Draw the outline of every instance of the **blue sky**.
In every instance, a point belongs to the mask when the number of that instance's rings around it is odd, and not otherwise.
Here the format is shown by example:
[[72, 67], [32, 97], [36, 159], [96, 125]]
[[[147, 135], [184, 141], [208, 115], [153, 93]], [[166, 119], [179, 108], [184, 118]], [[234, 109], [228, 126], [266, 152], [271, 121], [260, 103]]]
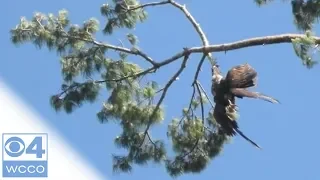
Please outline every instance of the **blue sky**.
[[[255, 47], [225, 53], [214, 53], [224, 72], [234, 65], [248, 62], [259, 72], [258, 86], [256, 90], [277, 98], [281, 101], [282, 105], [275, 105], [257, 100], [240, 100], [240, 128], [250, 137], [264, 148], [261, 152], [239, 137], [234, 138], [231, 144], [225, 146], [223, 153], [211, 162], [207, 169], [200, 174], [192, 175], [188, 174], [178, 178], [184, 180], [197, 178], [206, 179], [257, 179], [261, 180], [280, 179], [288, 179], [295, 180], [319, 178], [318, 170], [320, 145], [317, 138], [318, 127], [320, 123], [317, 116], [318, 98], [317, 94], [320, 90], [320, 86], [317, 82], [320, 73], [317, 66], [313, 69], [309, 70], [302, 66], [300, 59], [296, 57], [290, 43], [271, 46]], [[68, 142], [73, 146], [109, 179], [170, 179], [163, 166], [153, 164], [143, 167], [134, 166], [134, 171], [130, 174], [112, 174], [111, 154], [124, 152], [114, 147], [113, 138], [120, 132], [120, 128], [112, 123], [100, 124], [96, 117], [96, 112], [100, 110], [102, 101], [107, 97], [101, 95], [98, 103], [85, 105], [70, 115], [63, 113], [57, 113], [49, 106], [49, 96], [58, 92], [62, 81], [59, 62], [59, 58], [56, 53], [47, 51], [46, 49], [38, 50], [31, 44], [24, 45], [17, 47], [10, 42], [9, 30], [17, 24], [21, 15], [30, 18], [35, 11], [57, 13], [59, 9], [66, 8], [70, 13], [70, 18], [73, 23], [79, 24], [95, 15], [100, 21], [103, 28], [104, 21], [99, 12], [100, 5], [106, 2], [101, 0], [93, 1], [42, 1], [38, 0], [28, 1], [7, 0], [2, 3], [0, 14], [2, 18], [0, 31], [2, 52], [3, 56], [0, 61], [0, 76], [34, 109], [47, 119], [51, 125], [59, 129]], [[181, 0], [180, 3], [186, 3], [188, 8], [207, 34], [210, 44], [225, 43], [252, 37], [298, 32], [293, 24], [290, 4], [276, 1], [260, 9], [251, 1], [214, 1], [201, 1], [207, 4], [202, 4], [198, 1]], [[148, 8], [149, 18], [145, 24], [139, 24], [134, 32], [140, 39], [140, 48], [156, 60], [162, 60], [181, 50], [183, 47], [200, 46], [201, 42], [190, 24], [179, 10], [168, 5], [164, 7]], [[187, 68], [178, 81], [173, 84], [164, 102], [167, 109], [165, 122], [152, 134], [157, 137], [166, 138], [165, 133], [166, 125], [173, 117], [180, 116], [181, 108], [187, 105], [192, 90], [190, 86], [194, 73], [195, 66], [200, 59], [200, 55], [192, 55]], [[162, 70], [153, 78], [164, 84], [175, 71], [180, 64], [175, 63]], [[200, 77], [201, 82], [209, 91], [210, 81], [210, 68], [206, 62]], [[99, 40], [117, 42], [117, 39], [125, 39], [120, 32], [111, 37], [98, 35]]]

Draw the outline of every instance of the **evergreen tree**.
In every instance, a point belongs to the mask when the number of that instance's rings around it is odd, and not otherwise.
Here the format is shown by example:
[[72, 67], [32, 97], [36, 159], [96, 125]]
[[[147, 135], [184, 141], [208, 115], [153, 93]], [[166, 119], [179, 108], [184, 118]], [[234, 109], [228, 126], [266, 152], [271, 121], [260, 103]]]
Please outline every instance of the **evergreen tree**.
[[[31, 42], [37, 47], [46, 47], [51, 50], [58, 52], [61, 57], [61, 69], [64, 82], [61, 86], [61, 92], [52, 96], [50, 100], [52, 107], [57, 111], [63, 110], [67, 113], [71, 113], [86, 102], [95, 102], [98, 95], [104, 87], [108, 92], [108, 96], [97, 116], [101, 122], [108, 122], [113, 119], [120, 123], [122, 130], [119, 136], [115, 137], [115, 144], [121, 148], [127, 149], [127, 154], [119, 156], [114, 156], [113, 169], [125, 172], [132, 170], [132, 164], [144, 164], [151, 161], [158, 163], [164, 163], [168, 173], [172, 176], [177, 176], [184, 173], [201, 172], [211, 160], [218, 156], [228, 139], [225, 135], [218, 133], [217, 125], [212, 114], [213, 107], [212, 98], [204, 89], [198, 80], [198, 76], [203, 63], [207, 60], [213, 65], [217, 62], [211, 53], [229, 51], [254, 46], [283, 43], [292, 43], [294, 51], [308, 69], [317, 63], [313, 59], [312, 52], [317, 48], [320, 38], [312, 35], [312, 28], [320, 15], [320, 0], [292, 0], [291, 5], [296, 27], [305, 33], [299, 34], [285, 34], [248, 39], [226, 44], [210, 45], [205, 34], [196, 20], [184, 5], [172, 0], [142, 4], [135, 0], [114, 0], [107, 4], [103, 4], [100, 9], [101, 14], [106, 20], [102, 30], [105, 35], [110, 36], [119, 29], [126, 29], [128, 33], [126, 37], [131, 47], [118, 46], [99, 41], [95, 37], [95, 33], [101, 29], [97, 19], [92, 18], [79, 25], [71, 23], [67, 10], [61, 10], [56, 14], [35, 13], [31, 19], [21, 18], [17, 26], [10, 31], [12, 42], [16, 44]], [[186, 48], [166, 59], [157, 61], [138, 48], [138, 37], [132, 33], [137, 23], [144, 23], [147, 19], [146, 7], [155, 8], [163, 5], [172, 5], [182, 12], [190, 22], [202, 41], [202, 47], [194, 47]], [[193, 92], [185, 108], [181, 110], [181, 115], [173, 119], [167, 129], [167, 134], [173, 145], [175, 157], [169, 157], [166, 151], [172, 148], [166, 146], [163, 139], [153, 139], [150, 134], [149, 128], [158, 124], [166, 118], [162, 104], [170, 87], [183, 71], [190, 56], [196, 53], [204, 54], [199, 62], [192, 84]], [[172, 75], [166, 84], [160, 85], [154, 81], [142, 81], [152, 73], [157, 73], [158, 69], [165, 67], [176, 61], [181, 61], [181, 66]], [[136, 56], [150, 64], [150, 68], [144, 68], [130, 60], [131, 56]], [[254, 0], [260, 8], [272, 2], [271, 0]], [[212, 110], [206, 112], [205, 106]]]

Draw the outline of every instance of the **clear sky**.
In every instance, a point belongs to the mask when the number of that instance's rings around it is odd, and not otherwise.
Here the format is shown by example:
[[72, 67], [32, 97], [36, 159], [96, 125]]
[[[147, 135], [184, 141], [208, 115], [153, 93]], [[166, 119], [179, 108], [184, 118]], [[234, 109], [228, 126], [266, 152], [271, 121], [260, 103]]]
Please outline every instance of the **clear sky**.
[[[211, 162], [209, 166], [200, 174], [194, 175], [188, 174], [178, 178], [184, 180], [197, 178], [206, 179], [251, 179], [268, 180], [273, 179], [310, 180], [319, 179], [319, 168], [320, 157], [317, 152], [320, 152], [320, 144], [317, 137], [320, 123], [317, 116], [320, 87], [318, 82], [320, 74], [318, 66], [310, 70], [306, 69], [295, 55], [291, 44], [248, 48], [225, 53], [215, 53], [224, 72], [234, 65], [248, 62], [259, 72], [258, 86], [256, 90], [277, 98], [283, 103], [276, 105], [257, 100], [238, 100], [240, 108], [240, 128], [250, 137], [262, 146], [263, 150], [259, 151], [244, 140], [239, 137], [234, 138], [231, 144], [226, 145], [222, 154]], [[96, 112], [100, 110], [102, 101], [107, 97], [102, 94], [98, 103], [85, 105], [70, 115], [63, 113], [57, 113], [50, 107], [49, 96], [59, 91], [62, 80], [60, 71], [59, 58], [55, 52], [50, 52], [45, 49], [39, 51], [31, 44], [16, 47], [10, 41], [9, 30], [17, 24], [21, 15], [30, 18], [35, 11], [56, 13], [63, 8], [69, 10], [72, 23], [80, 24], [92, 16], [97, 17], [101, 22], [101, 28], [106, 23], [100, 15], [99, 8], [105, 1], [101, 0], [93, 1], [74, 1], [70, 0], [42, 1], [38, 0], [28, 1], [7, 1], [2, 2], [0, 14], [2, 18], [0, 33], [0, 44], [2, 56], [0, 63], [0, 76], [33, 108], [49, 120], [51, 125], [59, 129], [68, 142], [73, 146], [109, 179], [171, 179], [163, 166], [153, 164], [143, 167], [135, 166], [132, 174], [113, 174], [111, 154], [124, 152], [114, 147], [113, 138], [119, 133], [120, 128], [111, 122], [107, 124], [100, 124], [96, 117]], [[207, 34], [210, 44], [225, 43], [252, 37], [288, 33], [297, 33], [292, 16], [290, 2], [284, 3], [276, 1], [267, 6], [259, 8], [251, 1], [201, 1], [180, 0], [181, 3], [186, 3], [188, 8]], [[163, 7], [156, 7], [148, 8], [149, 18], [146, 23], [137, 25], [135, 33], [140, 39], [140, 48], [158, 61], [166, 58], [186, 47], [202, 45], [199, 38], [190, 24], [179, 10], [167, 5]], [[166, 125], [173, 117], [180, 116], [181, 108], [187, 105], [192, 90], [190, 86], [194, 73], [195, 66], [200, 59], [200, 55], [193, 55], [186, 70], [178, 81], [174, 83], [164, 103], [167, 109], [165, 123], [152, 135], [165, 138]], [[179, 65], [175, 63], [163, 70], [154, 78], [164, 84]], [[200, 80], [208, 92], [210, 84], [210, 68], [206, 62], [201, 75]], [[99, 40], [116, 42], [124, 37], [119, 33], [111, 37], [99, 35]]]

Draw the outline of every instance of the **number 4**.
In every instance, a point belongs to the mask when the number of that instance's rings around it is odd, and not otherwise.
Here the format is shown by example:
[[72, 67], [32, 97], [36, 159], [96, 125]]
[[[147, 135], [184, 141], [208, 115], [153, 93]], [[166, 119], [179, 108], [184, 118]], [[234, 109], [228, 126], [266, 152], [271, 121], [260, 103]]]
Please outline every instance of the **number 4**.
[[42, 155], [45, 154], [45, 150], [43, 149], [42, 148], [42, 138], [41, 136], [39, 137], [35, 137], [28, 147], [26, 149], [26, 154], [36, 154], [37, 159], [38, 158], [42, 158]]

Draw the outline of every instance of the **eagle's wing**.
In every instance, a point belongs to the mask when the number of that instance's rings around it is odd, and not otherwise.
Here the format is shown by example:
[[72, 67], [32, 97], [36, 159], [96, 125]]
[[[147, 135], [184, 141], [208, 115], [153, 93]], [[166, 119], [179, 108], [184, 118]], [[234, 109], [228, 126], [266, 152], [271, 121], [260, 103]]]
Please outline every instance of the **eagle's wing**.
[[258, 92], [251, 92], [245, 89], [237, 88], [233, 88], [229, 90], [231, 91], [231, 93], [237, 97], [240, 98], [246, 97], [251, 98], [261, 99], [272, 103], [281, 103], [278, 100], [274, 98], [263, 94]]
[[244, 64], [235, 66], [229, 70], [227, 74], [225, 79], [230, 88], [246, 88], [251, 87], [256, 85], [256, 81], [257, 73], [248, 63]]

